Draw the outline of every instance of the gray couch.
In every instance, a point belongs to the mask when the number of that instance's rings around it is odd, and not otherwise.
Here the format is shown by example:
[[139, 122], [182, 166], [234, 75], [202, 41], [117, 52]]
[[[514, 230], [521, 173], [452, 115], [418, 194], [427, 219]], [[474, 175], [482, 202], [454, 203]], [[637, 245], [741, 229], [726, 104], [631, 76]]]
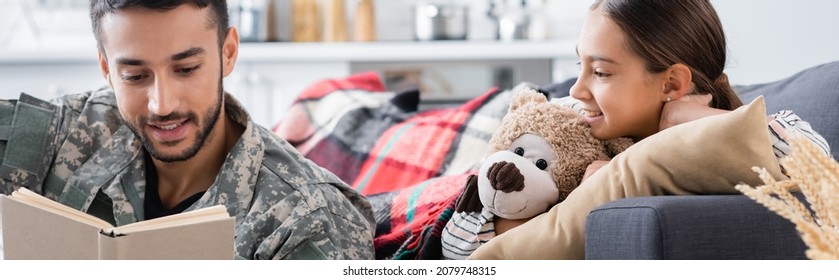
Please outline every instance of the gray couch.
[[[701, 196], [667, 196], [628, 198], [604, 204], [590, 212], [587, 218], [585, 251], [587, 259], [806, 259], [804, 253], [806, 249], [793, 224], [742, 195], [705, 195]], [[759, 85], [735, 87], [745, 104], [760, 95], [764, 96], [769, 114], [785, 109], [792, 110], [828, 140], [834, 160], [839, 156], [839, 62], [832, 62], [804, 70], [795, 75], [780, 81]]]

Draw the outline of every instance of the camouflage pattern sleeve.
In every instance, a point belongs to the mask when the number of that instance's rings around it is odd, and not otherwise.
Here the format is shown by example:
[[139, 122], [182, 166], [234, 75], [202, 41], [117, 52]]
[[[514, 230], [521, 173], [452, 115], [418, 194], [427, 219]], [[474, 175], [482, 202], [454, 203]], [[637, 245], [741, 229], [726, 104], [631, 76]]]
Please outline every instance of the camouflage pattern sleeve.
[[61, 104], [64, 118], [61, 123], [59, 136], [57, 140], [57, 152], [52, 161], [49, 175], [44, 183], [44, 196], [56, 200], [70, 189], [65, 187], [74, 175], [97, 151], [106, 146], [116, 132], [122, 125], [113, 92], [107, 86], [100, 89], [80, 94], [66, 95], [56, 100], [55, 104]]
[[[256, 251], [250, 255], [245, 252], [239, 252], [239, 258], [255, 259], [375, 259], [372, 240], [373, 234], [372, 228], [367, 220], [346, 198], [334, 185], [322, 183], [314, 183], [298, 189], [292, 194], [288, 195], [281, 201], [272, 205], [269, 210], [258, 216], [249, 215], [237, 229], [237, 239], [246, 242], [257, 240]], [[237, 243], [237, 248], [248, 248], [252, 246], [241, 246]], [[260, 199], [258, 194], [256, 205]]]
[[[29, 95], [22, 93], [18, 100], [0, 100], [0, 163], [0, 178], [0, 193], [8, 194], [20, 187], [25, 187], [42, 194], [44, 190], [43, 184], [48, 180], [49, 168], [52, 164], [61, 141], [65, 138], [68, 132], [64, 124], [75, 120], [78, 114], [73, 114], [73, 108], [68, 108], [73, 104], [84, 103], [89, 93], [65, 96], [61, 99], [57, 99], [50, 102], [44, 101]], [[73, 103], [72, 99], [79, 99]]]
[[[14, 100], [0, 100], [0, 131], [0, 155], [0, 164], [4, 156], [11, 127], [13, 119], [16, 104]], [[0, 178], [0, 194], [10, 194], [15, 188], [11, 181], [4, 178]]]
[[[348, 259], [352, 260], [375, 259], [375, 254], [372, 239], [374, 234], [373, 227], [362, 213], [347, 198], [340, 190], [339, 186], [328, 184], [317, 184], [310, 189], [308, 197], [311, 205], [323, 205], [308, 215], [300, 217], [296, 223], [298, 228], [305, 228], [312, 224], [322, 220], [325, 227], [315, 230], [317, 234], [313, 234], [309, 240], [301, 245], [309, 243], [324, 253], [328, 259]], [[297, 246], [284, 258], [291, 259], [299, 259], [307, 256], [306, 247]]]
[[225, 108], [230, 112], [239, 112], [232, 115], [234, 120], [247, 123], [246, 129], [236, 147], [231, 150], [214, 187], [210, 188], [203, 198], [196, 203], [195, 207], [205, 207], [223, 202], [237, 219], [235, 246], [237, 259], [374, 259], [373, 239], [375, 230], [375, 222], [369, 201], [332, 173], [305, 158], [295, 148], [266, 129], [255, 125], [245, 117], [244, 110], [231, 98]]
[[330, 213], [327, 209], [322, 208], [296, 221], [286, 232], [290, 233], [288, 243], [278, 251], [284, 254], [274, 254], [271, 259], [290, 259], [294, 260], [309, 259], [334, 259], [357, 260], [367, 260], [374, 259], [374, 251], [372, 240], [368, 235], [370, 229], [365, 225], [360, 224], [348, 217], [334, 213]]

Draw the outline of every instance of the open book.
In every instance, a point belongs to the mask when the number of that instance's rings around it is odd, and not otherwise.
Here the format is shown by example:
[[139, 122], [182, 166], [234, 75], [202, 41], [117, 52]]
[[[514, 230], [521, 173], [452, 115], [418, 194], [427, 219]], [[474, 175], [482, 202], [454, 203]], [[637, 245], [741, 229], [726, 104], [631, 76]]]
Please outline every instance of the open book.
[[232, 259], [234, 251], [234, 218], [229, 216], [224, 206], [220, 205], [202, 209], [116, 227], [105, 221], [39, 195], [25, 188], [20, 188], [8, 196], [2, 196], [2, 233], [5, 259]]

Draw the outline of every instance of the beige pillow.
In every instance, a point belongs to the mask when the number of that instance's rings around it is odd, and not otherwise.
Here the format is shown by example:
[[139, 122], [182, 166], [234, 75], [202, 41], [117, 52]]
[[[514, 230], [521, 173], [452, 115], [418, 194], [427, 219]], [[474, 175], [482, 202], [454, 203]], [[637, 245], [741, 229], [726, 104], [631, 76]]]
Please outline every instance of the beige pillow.
[[672, 127], [640, 141], [616, 157], [607, 165], [587, 179], [562, 202], [543, 214], [493, 239], [475, 252], [469, 259], [584, 259], [584, 227], [587, 214], [596, 207], [607, 202], [629, 197], [675, 194], [679, 195], [702, 194], [731, 194], [740, 193], [733, 187], [740, 182], [755, 186], [763, 184], [756, 173], [750, 169], [754, 166], [764, 167], [777, 179], [787, 178], [781, 173], [778, 161], [772, 151], [763, 97], [759, 97], [751, 103], [728, 113], [709, 117]]

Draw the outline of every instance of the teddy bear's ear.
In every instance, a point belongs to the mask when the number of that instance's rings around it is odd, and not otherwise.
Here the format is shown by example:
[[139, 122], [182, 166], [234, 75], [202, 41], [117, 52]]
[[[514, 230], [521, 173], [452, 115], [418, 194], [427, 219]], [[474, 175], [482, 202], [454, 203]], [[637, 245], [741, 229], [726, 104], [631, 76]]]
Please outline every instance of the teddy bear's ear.
[[455, 212], [467, 212], [465, 213], [481, 212], [483, 208], [479, 195], [478, 190], [478, 179], [477, 175], [471, 175], [467, 178], [467, 182], [461, 194], [457, 199], [455, 206]]
[[513, 112], [524, 105], [528, 103], [535, 103], [548, 102], [547, 98], [544, 94], [537, 91], [531, 88], [526, 87], [521, 89], [516, 90], [511, 98], [511, 104], [510, 102], [509, 112]]
[[609, 139], [604, 141], [604, 145], [607, 153], [609, 157], [613, 157], [629, 148], [629, 147], [635, 143], [631, 139], [622, 137], [622, 138]]

